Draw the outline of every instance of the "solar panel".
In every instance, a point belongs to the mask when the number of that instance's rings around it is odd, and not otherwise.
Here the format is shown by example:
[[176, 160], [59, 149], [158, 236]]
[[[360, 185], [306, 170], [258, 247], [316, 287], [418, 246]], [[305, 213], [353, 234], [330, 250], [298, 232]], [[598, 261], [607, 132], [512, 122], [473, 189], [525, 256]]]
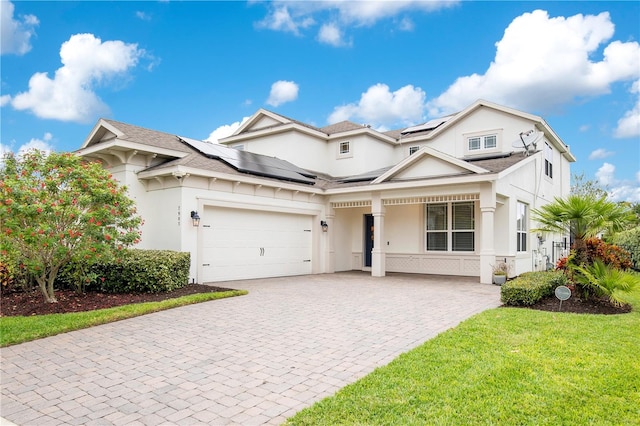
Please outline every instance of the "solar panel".
[[301, 183], [310, 184], [315, 184], [314, 175], [286, 161], [277, 158], [226, 147], [221, 145], [178, 136], [181, 141], [189, 145], [207, 157], [220, 160], [237, 170], [241, 172], [260, 176], [269, 177]]
[[449, 117], [444, 117], [433, 119], [425, 123], [407, 128], [400, 133], [402, 134], [413, 133], [422, 131], [431, 130], [435, 129], [452, 118], [452, 116], [447, 116]]

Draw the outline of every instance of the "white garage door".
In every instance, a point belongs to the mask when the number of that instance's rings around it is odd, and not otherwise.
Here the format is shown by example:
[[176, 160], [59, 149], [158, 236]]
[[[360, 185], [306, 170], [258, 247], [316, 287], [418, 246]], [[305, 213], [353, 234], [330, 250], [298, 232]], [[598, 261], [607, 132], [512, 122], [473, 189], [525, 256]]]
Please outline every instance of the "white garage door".
[[203, 243], [202, 264], [202, 281], [206, 282], [310, 274], [312, 270], [311, 262], [312, 250], [311, 216], [239, 209], [209, 207], [204, 209], [204, 214], [201, 222]]

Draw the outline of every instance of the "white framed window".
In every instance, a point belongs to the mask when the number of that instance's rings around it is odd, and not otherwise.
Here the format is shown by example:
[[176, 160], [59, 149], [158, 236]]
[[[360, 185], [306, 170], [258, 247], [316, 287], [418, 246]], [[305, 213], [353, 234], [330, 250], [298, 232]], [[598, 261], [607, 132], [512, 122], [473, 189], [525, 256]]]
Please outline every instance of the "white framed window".
[[516, 223], [517, 245], [517, 252], [527, 252], [528, 232], [528, 205], [524, 203], [518, 201], [516, 207]]
[[409, 148], [409, 155], [411, 155], [418, 151], [421, 148], [418, 146], [412, 146], [410, 147]]
[[341, 141], [337, 143], [337, 158], [345, 158], [352, 157], [353, 155], [353, 148], [350, 141]]
[[426, 205], [426, 251], [456, 251], [473, 252], [475, 249], [475, 202], [470, 202], [436, 203]]
[[497, 147], [497, 135], [493, 134], [489, 135], [475, 136], [467, 138], [468, 144], [468, 150], [471, 151], [484, 150], [493, 149]]
[[341, 155], [348, 154], [350, 151], [350, 141], [344, 141], [339, 143], [339, 154]]
[[549, 143], [545, 142], [544, 151], [544, 159], [545, 175], [550, 178], [553, 178], [553, 150]]

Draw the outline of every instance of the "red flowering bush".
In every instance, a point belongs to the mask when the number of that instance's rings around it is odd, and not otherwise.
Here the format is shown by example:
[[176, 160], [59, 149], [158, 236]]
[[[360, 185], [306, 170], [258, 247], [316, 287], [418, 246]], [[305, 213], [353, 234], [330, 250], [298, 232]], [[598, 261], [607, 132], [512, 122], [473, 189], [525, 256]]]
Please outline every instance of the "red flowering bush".
[[[608, 243], [598, 238], [590, 238], [585, 240], [587, 248], [587, 264], [592, 265], [596, 260], [600, 260], [605, 265], [619, 270], [630, 269], [633, 265], [630, 253], [621, 247]], [[566, 271], [568, 266], [574, 260], [574, 250], [572, 249], [569, 257], [564, 257], [558, 260], [556, 264], [556, 270], [561, 270]]]

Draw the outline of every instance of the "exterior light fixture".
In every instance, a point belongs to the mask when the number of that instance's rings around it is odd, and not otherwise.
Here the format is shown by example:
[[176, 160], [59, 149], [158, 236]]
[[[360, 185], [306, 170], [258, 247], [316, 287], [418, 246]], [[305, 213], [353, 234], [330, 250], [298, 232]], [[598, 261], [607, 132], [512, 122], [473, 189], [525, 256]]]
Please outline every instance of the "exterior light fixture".
[[328, 225], [326, 221], [322, 220], [321, 219], [320, 223], [323, 232], [327, 232], [328, 230]]
[[192, 223], [194, 227], [198, 227], [200, 223], [200, 217], [197, 212], [198, 211], [191, 211], [190, 215], [192, 220]]

